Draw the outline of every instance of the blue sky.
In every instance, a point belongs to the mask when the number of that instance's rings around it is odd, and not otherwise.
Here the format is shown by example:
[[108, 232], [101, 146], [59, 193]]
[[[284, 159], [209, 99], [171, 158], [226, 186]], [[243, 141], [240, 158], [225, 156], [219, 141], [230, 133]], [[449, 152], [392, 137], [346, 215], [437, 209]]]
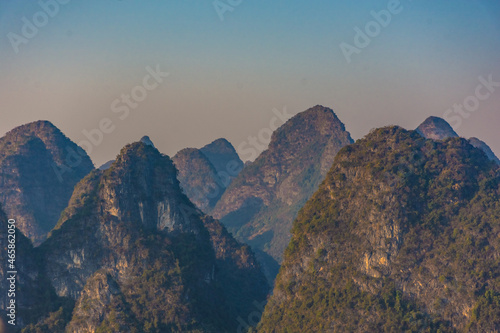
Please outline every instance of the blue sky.
[[[92, 149], [91, 156], [97, 165], [114, 157], [122, 146], [148, 134], [161, 151], [170, 155], [185, 147], [199, 147], [219, 137], [226, 137], [236, 146], [267, 127], [275, 109], [296, 113], [318, 104], [332, 107], [354, 138], [360, 138], [373, 128], [395, 123], [412, 130], [429, 115], [443, 116], [447, 109], [473, 95], [480, 76], [500, 82], [500, 3], [496, 1], [465, 1], [400, 0], [399, 13], [393, 14], [390, 23], [371, 39], [370, 44], [347, 62], [339, 46], [342, 42], [354, 45], [355, 27], [362, 29], [374, 19], [371, 13], [386, 10], [392, 1], [248, 1], [220, 1], [236, 4], [220, 18], [211, 0], [148, 1], [130, 0], [70, 1], [44, 23], [27, 43], [18, 45], [17, 54], [9, 38], [13, 33], [22, 36], [23, 16], [31, 23], [42, 8], [38, 1], [5, 0], [0, 2], [0, 135], [17, 125], [40, 119], [50, 120], [76, 142], [87, 139], [82, 132], [97, 128], [103, 118], [111, 119], [116, 128]], [[497, 134], [500, 117], [500, 88], [496, 89], [455, 130], [464, 137], [476, 136], [484, 140], [500, 155], [500, 141]], [[159, 67], [170, 75], [121, 121], [111, 109], [112, 102], [142, 83], [148, 67]]]

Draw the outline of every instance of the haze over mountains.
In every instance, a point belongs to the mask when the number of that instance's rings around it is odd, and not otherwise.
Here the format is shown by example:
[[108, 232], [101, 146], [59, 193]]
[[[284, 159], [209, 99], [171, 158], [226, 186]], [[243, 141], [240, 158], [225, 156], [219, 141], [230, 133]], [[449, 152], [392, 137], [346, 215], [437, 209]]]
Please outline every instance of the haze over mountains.
[[[185, 148], [171, 158], [160, 153], [148, 136], [123, 148], [115, 159], [96, 170], [87, 155], [48, 121], [40, 121], [17, 127], [0, 140], [0, 226], [7, 231], [7, 218], [17, 218], [19, 230], [17, 237], [18, 332], [38, 332], [242, 332], [256, 325], [269, 297], [259, 332], [354, 331], [492, 331], [500, 328], [500, 270], [498, 266], [500, 222], [500, 178], [497, 158], [485, 143], [475, 138], [464, 140], [444, 120], [432, 116], [412, 132], [395, 126], [374, 130], [356, 143], [332, 109], [318, 105], [294, 116], [274, 132], [268, 148], [254, 162], [244, 164], [229, 141], [220, 138], [201, 148]], [[7, 294], [6, 265], [0, 267], [0, 293]], [[7, 261], [7, 239], [1, 234], [3, 263]], [[269, 283], [273, 283], [283, 262], [271, 296]], [[4, 312], [8, 304], [2, 297], [0, 307]]]

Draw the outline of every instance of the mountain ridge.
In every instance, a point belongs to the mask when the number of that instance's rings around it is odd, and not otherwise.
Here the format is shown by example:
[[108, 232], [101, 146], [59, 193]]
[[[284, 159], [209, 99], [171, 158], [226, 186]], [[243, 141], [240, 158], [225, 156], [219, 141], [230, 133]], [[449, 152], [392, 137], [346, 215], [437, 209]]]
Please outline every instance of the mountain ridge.
[[14, 128], [0, 139], [0, 200], [7, 215], [14, 217], [18, 220], [18, 228], [37, 245], [45, 239], [46, 235], [56, 223], [60, 214], [67, 204], [74, 186], [80, 180], [94, 168], [93, 163], [85, 152], [68, 138], [56, 127], [48, 121], [37, 121]]
[[239, 157], [231, 143], [225, 139], [221, 138], [199, 149], [195, 148], [185, 148], [178, 152], [172, 159], [179, 172], [178, 177], [182, 187], [185, 193], [196, 206], [206, 213], [211, 213], [211, 212], [232, 180], [236, 177], [243, 168], [243, 163]]
[[41, 313], [41, 319], [26, 328], [24, 332], [33, 332], [54, 325], [53, 321], [64, 322], [68, 332], [92, 332], [96, 330], [144, 330], [154, 332], [172, 331], [193, 332], [227, 332], [237, 328], [237, 317], [246, 317], [252, 310], [252, 300], [264, 301], [269, 287], [249, 247], [234, 240], [221, 224], [197, 209], [181, 191], [177, 177], [177, 170], [169, 157], [160, 153], [151, 145], [138, 142], [124, 147], [110, 168], [106, 171], [94, 170], [77, 185], [67, 208], [50, 236], [37, 250], [42, 260], [42, 275], [46, 277], [60, 299], [68, 299], [73, 301], [60, 309], [65, 313], [72, 312], [71, 317], [65, 322], [57, 312]]
[[289, 331], [440, 331], [445, 332], [466, 331], [493, 331], [500, 326], [500, 272], [495, 255], [500, 249], [497, 235], [500, 231], [500, 170], [480, 151], [461, 138], [449, 138], [442, 141], [427, 140], [415, 131], [410, 131], [394, 126], [374, 130], [364, 138], [340, 151], [324, 182], [300, 212], [294, 224], [292, 240], [287, 248], [284, 261], [258, 331], [262, 332]]
[[228, 187], [212, 212], [213, 216], [221, 220], [238, 239], [247, 243], [257, 252], [260, 261], [265, 265], [268, 278], [271, 282], [277, 272], [279, 260], [289, 239], [291, 222], [301, 206], [316, 189], [331, 165], [335, 155], [340, 148], [353, 142], [344, 125], [331, 109], [318, 105], [294, 116], [273, 133], [269, 147], [253, 162], [247, 165]]

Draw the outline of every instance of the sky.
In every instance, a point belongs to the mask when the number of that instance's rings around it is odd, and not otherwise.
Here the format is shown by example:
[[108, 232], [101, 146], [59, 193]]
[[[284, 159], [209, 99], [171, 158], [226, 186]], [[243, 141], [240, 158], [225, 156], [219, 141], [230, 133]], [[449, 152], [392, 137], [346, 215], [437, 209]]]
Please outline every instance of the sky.
[[115, 157], [123, 146], [148, 134], [160, 151], [171, 156], [182, 148], [202, 146], [220, 137], [227, 138], [237, 149], [256, 137], [265, 144], [270, 123], [280, 125], [288, 117], [318, 104], [332, 108], [355, 140], [361, 138], [374, 128], [394, 124], [413, 130], [430, 115], [446, 118], [461, 136], [482, 138], [500, 156], [498, 129], [500, 122], [500, 3], [496, 0], [409, 0], [367, 1], [328, 0], [320, 1], [276, 0], [167, 0], [163, 1], [117, 0], [0, 0], [0, 135], [19, 125], [38, 120], [49, 120], [73, 140], [86, 149], [97, 166]]

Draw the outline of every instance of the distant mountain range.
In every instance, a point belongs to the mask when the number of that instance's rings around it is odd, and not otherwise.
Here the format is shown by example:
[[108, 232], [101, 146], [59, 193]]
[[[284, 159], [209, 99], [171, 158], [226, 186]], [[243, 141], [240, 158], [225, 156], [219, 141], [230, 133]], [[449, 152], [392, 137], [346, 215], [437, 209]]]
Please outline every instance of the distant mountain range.
[[[463, 139], [441, 118], [429, 117], [413, 132], [394, 126], [373, 130], [356, 144], [332, 109], [318, 105], [294, 116], [273, 133], [269, 147], [255, 161], [243, 163], [231, 143], [221, 138], [201, 148], [184, 148], [171, 159], [159, 152], [148, 136], [123, 148], [116, 158], [95, 169], [88, 155], [48, 121], [38, 121], [15, 128], [0, 139], [0, 228], [0, 261], [8, 263], [8, 218], [16, 219], [17, 332], [256, 332], [312, 332], [377, 331], [486, 332], [500, 330], [500, 270], [498, 266], [500, 223], [500, 162], [487, 144], [477, 138]], [[9, 269], [0, 264], [0, 293], [7, 296]], [[5, 330], [8, 297], [0, 297], [0, 333]], [[270, 285], [275, 279], [274, 290], [270, 295]], [[255, 327], [263, 311], [263, 321]]]
[[[20, 235], [19, 241], [18, 284], [20, 306], [18, 316], [19, 327], [26, 326], [23, 332], [126, 332], [139, 331], [162, 332], [171, 331], [194, 332], [234, 332], [239, 325], [238, 318], [246, 318], [255, 308], [254, 303], [260, 304], [266, 299], [269, 287], [259, 265], [249, 247], [237, 242], [219, 222], [204, 214], [181, 192], [174, 165], [168, 157], [159, 153], [151, 143], [138, 142], [125, 147], [112, 165], [106, 171], [94, 170], [76, 185], [70, 201], [48, 238], [40, 247], [34, 248]], [[3, 282], [8, 274], [3, 265], [0, 271]], [[2, 224], [6, 229], [6, 215], [1, 215]], [[6, 284], [2, 282], [2, 292], [6, 291]]]
[[200, 209], [206, 213], [210, 213], [218, 202], [228, 186], [231, 182], [241, 171], [244, 165], [232, 145], [225, 139], [219, 139], [211, 143], [200, 149], [192, 148], [187, 148], [180, 151], [172, 158], [179, 172], [178, 177], [182, 188], [186, 194]]

